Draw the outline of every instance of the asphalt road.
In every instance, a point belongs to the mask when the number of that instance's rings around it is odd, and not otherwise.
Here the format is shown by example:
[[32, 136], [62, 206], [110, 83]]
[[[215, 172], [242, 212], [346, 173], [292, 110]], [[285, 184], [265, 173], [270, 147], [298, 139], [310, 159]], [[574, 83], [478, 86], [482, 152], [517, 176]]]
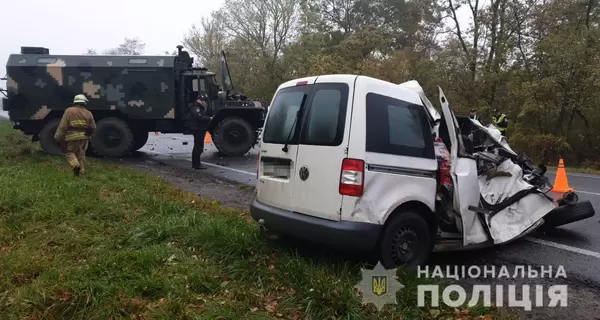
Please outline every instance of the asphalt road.
[[[547, 267], [552, 265], [554, 270], [560, 265], [564, 266], [568, 277], [587, 284], [600, 287], [600, 231], [599, 216], [561, 227], [550, 233], [543, 234], [539, 233], [516, 243], [491, 249], [455, 254], [450, 264], [467, 264], [471, 261], [483, 259], [488, 260], [494, 260], [499, 263], [503, 261], [515, 264], [527, 264]], [[237, 158], [222, 158], [218, 156], [216, 149], [213, 144], [206, 144], [202, 159], [208, 167], [207, 173], [219, 176], [238, 183], [255, 186], [256, 178], [257, 148], [251, 150], [247, 155]], [[149, 157], [159, 159], [170, 165], [189, 168], [191, 151], [193, 146], [191, 136], [172, 134], [154, 136], [152, 133], [147, 144], [141, 151]], [[600, 176], [575, 173], [569, 173], [567, 168], [567, 173], [570, 185], [578, 193], [580, 200], [590, 200], [596, 209], [600, 209]], [[554, 172], [547, 174], [554, 180]]]

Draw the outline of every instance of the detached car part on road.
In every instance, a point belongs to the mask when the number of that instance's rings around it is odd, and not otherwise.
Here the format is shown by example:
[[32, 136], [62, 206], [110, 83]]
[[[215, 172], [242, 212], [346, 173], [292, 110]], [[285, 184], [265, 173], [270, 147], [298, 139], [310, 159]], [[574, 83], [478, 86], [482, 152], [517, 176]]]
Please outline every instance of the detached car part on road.
[[36, 47], [21, 47], [21, 54], [11, 54], [6, 65], [7, 79], [6, 97], [3, 101], [3, 109], [7, 111], [14, 127], [33, 137], [32, 141], [39, 141], [43, 150], [52, 154], [60, 154], [60, 148], [53, 137], [63, 112], [69, 105], [75, 95], [84, 93], [90, 102], [88, 108], [94, 116], [98, 127], [90, 142], [90, 150], [98, 155], [106, 157], [122, 157], [143, 147], [147, 141], [149, 132], [175, 133], [187, 133], [184, 126], [184, 118], [188, 104], [201, 94], [209, 97], [207, 114], [212, 117], [208, 130], [217, 149], [223, 156], [240, 156], [245, 154], [257, 143], [259, 130], [262, 126], [266, 112], [265, 103], [249, 100], [245, 95], [234, 93], [224, 51], [221, 60], [221, 87], [216, 80], [216, 74], [204, 68], [193, 67], [194, 59], [178, 45], [178, 53], [174, 56], [120, 56], [98, 55], [51, 55], [48, 49]]
[[544, 175], [546, 168], [534, 166], [529, 159], [514, 152], [495, 128], [482, 126], [479, 122], [455, 116], [441, 88], [439, 92], [442, 116], [432, 105], [417, 81], [410, 81], [399, 85], [368, 77], [351, 75], [326, 75], [293, 80], [282, 84], [276, 92], [268, 112], [261, 139], [258, 168], [257, 196], [250, 209], [252, 217], [264, 228], [277, 234], [285, 234], [360, 251], [376, 251], [385, 267], [412, 266], [425, 263], [431, 251], [469, 249], [508, 243], [525, 236], [543, 225], [554, 227], [591, 217], [595, 212], [589, 201], [578, 202], [577, 196], [570, 193], [556, 203], [546, 194], [552, 187]]

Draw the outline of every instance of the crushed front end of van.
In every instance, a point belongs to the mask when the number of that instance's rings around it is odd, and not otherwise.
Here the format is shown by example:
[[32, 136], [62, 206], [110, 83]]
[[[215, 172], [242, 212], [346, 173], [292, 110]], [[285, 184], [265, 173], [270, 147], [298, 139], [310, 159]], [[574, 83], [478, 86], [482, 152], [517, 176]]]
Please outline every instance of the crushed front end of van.
[[[479, 121], [463, 117], [455, 117], [440, 87], [440, 101], [445, 120], [441, 126], [440, 135], [447, 126], [452, 151], [451, 160], [452, 186], [445, 188], [447, 199], [452, 199], [453, 203], [440, 206], [451, 210], [441, 210], [442, 221], [451, 221], [446, 226], [454, 224], [462, 241], [439, 241], [433, 251], [473, 248], [492, 245], [505, 244], [526, 236], [541, 227], [552, 228], [589, 218], [595, 215], [595, 211], [590, 201], [579, 201], [575, 192], [568, 191], [562, 195], [552, 191], [553, 186], [545, 175], [547, 167], [534, 165], [530, 159], [513, 151], [503, 136], [493, 125], [483, 126]], [[461, 166], [458, 161], [463, 161]]]

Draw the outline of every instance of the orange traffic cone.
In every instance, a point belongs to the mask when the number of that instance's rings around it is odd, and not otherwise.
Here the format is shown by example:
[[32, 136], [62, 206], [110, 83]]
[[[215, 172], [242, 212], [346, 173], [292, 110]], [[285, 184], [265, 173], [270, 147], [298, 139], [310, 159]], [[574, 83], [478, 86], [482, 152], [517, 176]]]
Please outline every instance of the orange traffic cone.
[[207, 132], [205, 136], [204, 143], [211, 143], [213, 142], [210, 134]]
[[554, 192], [564, 193], [570, 191], [574, 191], [574, 189], [569, 187], [569, 186], [563, 159], [562, 158], [559, 160], [559, 164], [557, 170], [553, 189], [551, 190]]

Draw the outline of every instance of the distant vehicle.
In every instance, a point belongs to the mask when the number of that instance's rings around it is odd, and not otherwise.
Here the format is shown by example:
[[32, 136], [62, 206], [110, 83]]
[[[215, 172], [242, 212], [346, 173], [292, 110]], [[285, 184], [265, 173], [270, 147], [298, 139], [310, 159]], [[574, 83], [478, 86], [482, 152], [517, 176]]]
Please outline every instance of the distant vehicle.
[[240, 156], [246, 154], [257, 142], [266, 112], [266, 102], [252, 101], [242, 94], [233, 92], [233, 87], [224, 51], [221, 58], [221, 87], [216, 80], [216, 74], [204, 68], [193, 66], [193, 60], [183, 46], [178, 46], [178, 54], [174, 56], [117, 56], [95, 55], [51, 55], [46, 47], [21, 47], [21, 54], [11, 54], [6, 65], [6, 96], [3, 100], [3, 109], [8, 111], [15, 128], [32, 137], [32, 141], [40, 141], [42, 149], [51, 154], [60, 154], [60, 148], [53, 137], [63, 112], [69, 105], [76, 94], [84, 93], [90, 101], [89, 108], [97, 121], [97, 130], [91, 139], [90, 150], [95, 154], [106, 157], [122, 157], [143, 147], [147, 141], [149, 132], [175, 133], [185, 133], [184, 118], [188, 103], [193, 102], [200, 93], [209, 96], [208, 115], [213, 117], [208, 130], [217, 149], [223, 156]]
[[556, 203], [546, 193], [553, 189], [545, 174], [545, 166], [535, 167], [527, 157], [517, 155], [493, 126], [487, 128], [466, 117], [456, 117], [441, 88], [439, 92], [441, 116], [415, 80], [398, 85], [369, 77], [353, 75], [324, 75], [294, 80], [281, 84], [275, 94], [268, 112], [260, 144], [256, 186], [257, 195], [250, 207], [251, 215], [265, 231], [343, 247], [355, 251], [375, 251], [385, 268], [423, 265], [432, 251], [466, 250], [508, 243], [531, 233], [541, 226], [552, 228], [592, 217], [596, 213], [590, 201], [578, 201], [576, 194], [568, 192]]

